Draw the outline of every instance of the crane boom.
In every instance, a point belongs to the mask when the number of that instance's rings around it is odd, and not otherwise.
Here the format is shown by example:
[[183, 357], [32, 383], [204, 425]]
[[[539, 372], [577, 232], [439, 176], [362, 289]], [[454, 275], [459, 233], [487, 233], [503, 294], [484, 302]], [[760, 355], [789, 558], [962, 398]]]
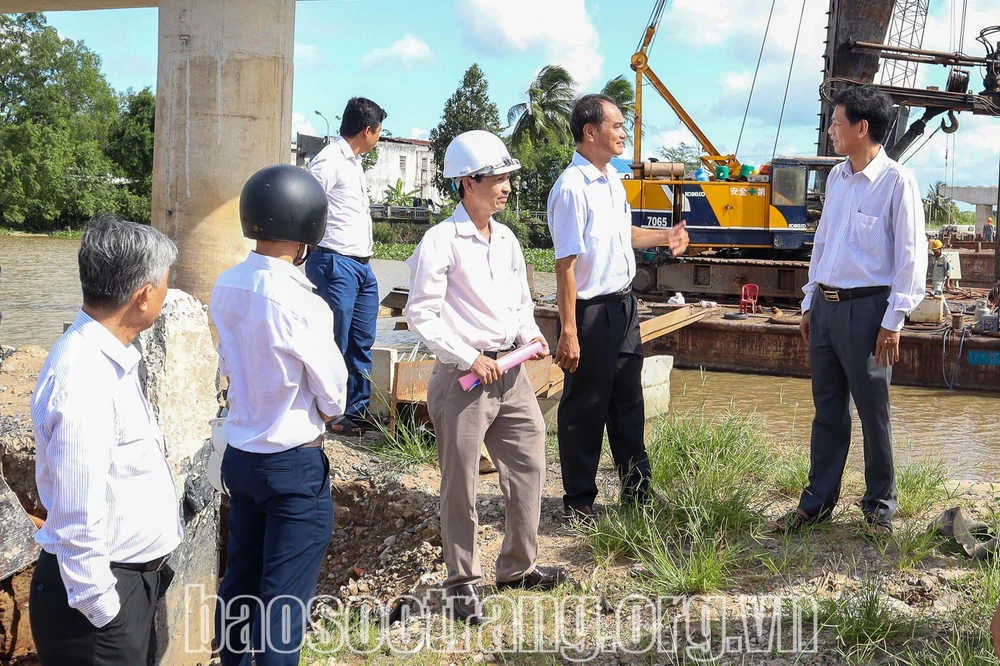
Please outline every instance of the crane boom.
[[[683, 124], [693, 135], [707, 154], [702, 160], [707, 166], [727, 165], [732, 173], [738, 173], [741, 166], [735, 155], [722, 155], [713, 143], [649, 66], [648, 52], [657, 30], [667, 0], [657, 0], [642, 38], [636, 52], [631, 59], [631, 67], [636, 73], [634, 122], [634, 167], [641, 165], [642, 103], [644, 79], [648, 81], [675, 113]], [[640, 177], [641, 168], [636, 170], [636, 177]]]

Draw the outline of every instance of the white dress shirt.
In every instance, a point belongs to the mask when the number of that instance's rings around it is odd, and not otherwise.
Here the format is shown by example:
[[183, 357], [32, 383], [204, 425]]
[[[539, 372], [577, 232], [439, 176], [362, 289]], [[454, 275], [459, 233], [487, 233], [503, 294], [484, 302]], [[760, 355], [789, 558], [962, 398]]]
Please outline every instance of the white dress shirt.
[[534, 305], [529, 292], [524, 257], [518, 241], [509, 228], [491, 218], [491, 238], [486, 240], [469, 216], [463, 205], [459, 204], [451, 217], [431, 227], [407, 262], [411, 272], [412, 284], [406, 309], [406, 318], [411, 328], [442, 361], [468, 369], [482, 351], [496, 351], [515, 345], [522, 345], [542, 335], [533, 317]]
[[73, 324], [55, 344], [44, 363], [32, 398], [31, 409], [36, 445], [36, 483], [41, 501], [48, 513], [46, 521], [35, 537], [38, 544], [57, 559], [70, 606], [82, 612], [98, 629], [111, 622], [121, 609], [111, 563], [146, 563], [173, 552], [183, 537], [174, 482], [166, 454], [163, 436], [141, 388], [138, 375], [139, 350], [123, 344], [111, 331], [81, 311]]
[[211, 313], [218, 335], [221, 372], [231, 381], [228, 391], [229, 412], [225, 424], [229, 445], [241, 450], [254, 453], [276, 453], [311, 442], [324, 432], [325, 423], [320, 413], [330, 416], [341, 415], [345, 406], [347, 373], [342, 356], [335, 343], [332, 312], [323, 300], [312, 292], [314, 287], [297, 268], [287, 261], [251, 253], [245, 261], [222, 273], [217, 281], [212, 294]]
[[609, 163], [604, 174], [578, 152], [574, 152], [573, 160], [556, 182], [548, 197], [548, 224], [554, 244], [556, 259], [576, 255], [575, 274], [578, 299], [588, 299], [620, 291], [630, 286], [636, 274], [635, 259], [631, 241], [631, 211], [620, 176]]
[[818, 285], [841, 289], [883, 286], [890, 287], [888, 306], [881, 325], [888, 330], [897, 331], [902, 328], [907, 314], [924, 299], [927, 268], [927, 255], [924, 213], [918, 185], [912, 173], [888, 157], [881, 147], [875, 158], [859, 173], [854, 173], [849, 158], [832, 169], [828, 178], [826, 200], [815, 237], [802, 311], [807, 312], [814, 298], [821, 298]]
[[348, 143], [342, 137], [338, 137], [322, 149], [309, 164], [308, 170], [321, 184], [326, 192], [328, 203], [326, 232], [319, 245], [345, 255], [363, 258], [370, 257], [373, 253], [372, 221], [369, 207], [370, 203], [367, 191], [367, 181], [362, 165], [362, 156], [356, 156]]

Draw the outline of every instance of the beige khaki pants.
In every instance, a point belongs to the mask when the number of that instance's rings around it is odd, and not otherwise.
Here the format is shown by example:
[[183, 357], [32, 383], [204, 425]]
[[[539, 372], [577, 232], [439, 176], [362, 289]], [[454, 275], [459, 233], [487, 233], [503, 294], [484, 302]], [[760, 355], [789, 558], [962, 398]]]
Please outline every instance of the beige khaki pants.
[[478, 584], [481, 579], [477, 540], [478, 522], [476, 503], [480, 450], [484, 442], [498, 471], [501, 490], [505, 501], [505, 535], [496, 565], [497, 582], [513, 581], [526, 575], [534, 569], [538, 551], [538, 529], [545, 472], [544, 421], [524, 365], [505, 372], [499, 381], [464, 392], [457, 379], [468, 371], [437, 361], [428, 386], [428, 410], [435, 429], [441, 473], [440, 499], [442, 548], [448, 574], [445, 589], [464, 584]]

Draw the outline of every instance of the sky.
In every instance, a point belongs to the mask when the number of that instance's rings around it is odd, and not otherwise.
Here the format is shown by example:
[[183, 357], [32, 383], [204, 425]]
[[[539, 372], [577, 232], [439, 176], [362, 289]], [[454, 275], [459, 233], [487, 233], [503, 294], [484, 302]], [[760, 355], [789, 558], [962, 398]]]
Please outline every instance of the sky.
[[[651, 0], [318, 0], [296, 3], [295, 61], [292, 131], [323, 135], [327, 125], [314, 111], [323, 112], [335, 133], [343, 106], [352, 95], [372, 98], [389, 112], [383, 127], [399, 137], [424, 138], [439, 121], [444, 104], [472, 62], [481, 65], [504, 124], [508, 108], [525, 99], [524, 91], [542, 66], [561, 63], [578, 79], [580, 91], [598, 91], [606, 81], [620, 74], [635, 79], [629, 64], [655, 2]], [[773, 0], [669, 0], [650, 53], [650, 66], [722, 152], [736, 151], [740, 161], [759, 164], [776, 154], [814, 155], [828, 0], [776, 0], [752, 98], [750, 92]], [[127, 9], [83, 12], [48, 12], [47, 19], [63, 36], [83, 41], [102, 57], [105, 75], [116, 89], [156, 86], [157, 9]], [[956, 185], [997, 185], [1000, 119], [960, 114], [960, 131], [950, 136], [938, 131], [906, 164], [915, 171], [923, 192], [936, 180]], [[928, 49], [986, 54], [975, 38], [983, 27], [1000, 24], [996, 0], [932, 0], [923, 46]], [[645, 87], [643, 157], [654, 155], [659, 148], [695, 140], [651, 87]], [[945, 67], [920, 65], [916, 85], [944, 87], [948, 71]], [[982, 71], [972, 71], [972, 91], [982, 91]], [[964, 39], [961, 28], [963, 5], [966, 14]], [[777, 129], [784, 99], [785, 106], [779, 134]]]

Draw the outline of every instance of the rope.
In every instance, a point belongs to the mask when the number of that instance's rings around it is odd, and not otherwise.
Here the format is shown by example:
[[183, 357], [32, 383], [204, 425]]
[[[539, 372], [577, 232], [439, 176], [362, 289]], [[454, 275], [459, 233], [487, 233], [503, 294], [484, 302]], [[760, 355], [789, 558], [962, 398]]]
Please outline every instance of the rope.
[[946, 352], [948, 339], [952, 336], [952, 329], [946, 329], [942, 337], [942, 365], [943, 379], [945, 384], [949, 390], [954, 390], [954, 383], [957, 376], [957, 372], [961, 361], [964, 344], [968, 331], [968, 327], [963, 328], [958, 353], [953, 368], [950, 382], [947, 373], [947, 356]]
[[912, 157], [916, 155], [923, 146], [942, 128], [938, 125], [934, 131], [915, 149], [911, 153], [901, 164], [905, 165]]
[[772, 0], [772, 3], [767, 22], [751, 86], [743, 119], [735, 152], [738, 156], [743, 133], [748, 116], [748, 113], [755, 88], [755, 86], [762, 60], [762, 56], [764, 51], [774, 10], [776, 4], [776, 0]]
[[806, 4], [806, 0], [803, 0], [791, 60], [782, 104], [776, 134], [774, 146], [771, 159], [773, 160], [776, 153], [784, 113], [793, 69], [803, 21]]
[[959, 36], [959, 41], [958, 52], [963, 52], [966, 23], [967, 10], [968, 4], [968, 0], [964, 0], [963, 5], [962, 17], [961, 22], [961, 30]]

